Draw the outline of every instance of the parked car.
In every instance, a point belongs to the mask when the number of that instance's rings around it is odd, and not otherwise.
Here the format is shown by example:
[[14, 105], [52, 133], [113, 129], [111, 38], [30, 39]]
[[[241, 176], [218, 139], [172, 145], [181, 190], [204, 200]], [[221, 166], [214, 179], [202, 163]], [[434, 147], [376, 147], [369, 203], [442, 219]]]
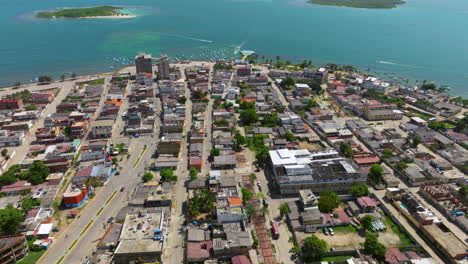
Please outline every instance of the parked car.
[[120, 192], [122, 192], [126, 189], [125, 188], [123, 185], [120, 190]]
[[259, 191], [262, 191], [262, 187], [260, 183], [257, 183], [257, 188], [258, 186]]
[[60, 230], [60, 228], [56, 227], [55, 227], [51, 230], [54, 232], [59, 232]]
[[266, 207], [270, 206], [269, 205], [269, 203], [267, 199], [263, 199], [263, 205]]
[[329, 235], [329, 233], [327, 227], [323, 227], [323, 232], [325, 235]]
[[334, 232], [332, 228], [328, 228], [328, 230], [331, 236], [335, 235], [334, 234]]
[[113, 217], [109, 217], [108, 221], [106, 222], [108, 223], [112, 223], [114, 218]]

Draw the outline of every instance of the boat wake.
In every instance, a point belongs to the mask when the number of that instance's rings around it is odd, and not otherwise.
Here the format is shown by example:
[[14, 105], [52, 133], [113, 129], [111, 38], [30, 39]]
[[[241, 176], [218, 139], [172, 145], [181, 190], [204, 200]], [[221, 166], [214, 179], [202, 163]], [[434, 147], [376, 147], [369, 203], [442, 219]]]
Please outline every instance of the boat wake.
[[158, 34], [173, 37], [185, 39], [190, 40], [201, 42], [210, 43], [214, 43], [214, 41], [213, 40], [209, 40], [205, 39], [195, 38], [187, 36], [175, 34], [164, 33], [160, 32], [155, 32]]
[[375, 61], [378, 63], [388, 65], [399, 66], [413, 68], [423, 68], [425, 67], [420, 66], [404, 64], [397, 63], [389, 61], [377, 60], [379, 61]]
[[395, 65], [399, 65], [399, 64], [387, 61], [384, 61], [380, 60], [375, 62], [382, 64]]
[[243, 46], [245, 45], [246, 41], [241, 42], [238, 46], [237, 45], [234, 49], [233, 54], [238, 54]]

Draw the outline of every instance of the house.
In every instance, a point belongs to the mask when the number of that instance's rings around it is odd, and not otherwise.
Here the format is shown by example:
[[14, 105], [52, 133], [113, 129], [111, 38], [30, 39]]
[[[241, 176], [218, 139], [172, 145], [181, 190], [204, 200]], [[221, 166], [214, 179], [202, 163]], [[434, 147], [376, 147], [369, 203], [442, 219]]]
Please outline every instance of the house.
[[374, 212], [377, 207], [377, 205], [376, 201], [372, 198], [365, 196], [363, 197], [361, 197], [357, 198], [357, 203], [361, 209], [361, 212], [366, 212], [370, 213]]
[[198, 263], [210, 259], [213, 254], [213, 241], [204, 241], [202, 242], [189, 242], [187, 245], [187, 262], [192, 263]]
[[32, 92], [31, 91], [29, 100], [31, 103], [38, 104], [46, 104], [50, 103], [54, 101], [54, 96], [53, 92]]
[[24, 105], [22, 100], [20, 99], [0, 99], [0, 110], [10, 110], [8, 111], [14, 110], [18, 110], [23, 109]]
[[113, 126], [115, 122], [114, 120], [98, 120], [93, 122], [90, 133], [90, 137], [94, 139], [101, 138], [110, 138], [112, 135]]
[[159, 140], [158, 145], [158, 149], [157, 147], [158, 154], [168, 154], [172, 155], [177, 156], [180, 150], [180, 147], [182, 138], [182, 134], [180, 133], [168, 133], [170, 134], [166, 134]]
[[28, 246], [26, 242], [26, 235], [8, 235], [6, 236], [0, 236], [0, 246], [1, 244], [0, 253], [0, 258], [2, 261], [2, 263], [8, 264], [17, 263], [27, 255], [29, 251]]
[[214, 162], [212, 163], [212, 167], [215, 169], [232, 169], [236, 167], [237, 165], [236, 155], [221, 155], [219, 156], [215, 156], [214, 158]]
[[0, 130], [0, 147], [7, 147], [18, 146], [22, 144], [24, 140], [25, 136], [23, 131], [14, 131]]
[[160, 262], [162, 253], [164, 237], [166, 236], [167, 228], [165, 225], [162, 211], [156, 210], [151, 211], [141, 211], [129, 213], [126, 215], [121, 234], [120, 233], [119, 243], [114, 252], [114, 264], [123, 264], [134, 263], [140, 260], [147, 263], [156, 262]]
[[356, 165], [348, 160], [339, 157], [338, 153], [334, 150], [330, 150], [315, 152], [310, 152], [306, 149], [291, 150], [287, 149], [269, 150], [269, 160], [267, 166], [267, 170], [272, 176], [273, 181], [278, 185], [279, 189], [282, 194], [298, 194], [300, 190], [308, 189], [315, 193], [319, 193], [323, 190], [330, 189], [336, 192], [347, 192], [357, 183], [365, 182], [366, 177], [361, 172]]
[[75, 184], [71, 183], [66, 190], [63, 195], [63, 202], [66, 208], [72, 208], [81, 206], [86, 200], [88, 196], [89, 192], [89, 191], [88, 187], [84, 184]]

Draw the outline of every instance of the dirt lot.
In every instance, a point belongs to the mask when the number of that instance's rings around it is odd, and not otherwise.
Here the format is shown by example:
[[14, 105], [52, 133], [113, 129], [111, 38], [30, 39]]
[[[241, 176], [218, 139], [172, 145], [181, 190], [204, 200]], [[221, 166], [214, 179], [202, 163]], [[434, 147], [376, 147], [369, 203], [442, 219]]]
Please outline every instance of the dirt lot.
[[[327, 241], [328, 245], [336, 249], [345, 250], [349, 250], [360, 249], [366, 238], [360, 236], [357, 232], [339, 231], [335, 231], [335, 236], [325, 235], [321, 229], [315, 233], [316, 236]], [[384, 232], [379, 232], [379, 241], [387, 246], [397, 246], [400, 242], [400, 238], [389, 228]], [[296, 232], [296, 235], [300, 243], [307, 237], [311, 235], [310, 233]]]

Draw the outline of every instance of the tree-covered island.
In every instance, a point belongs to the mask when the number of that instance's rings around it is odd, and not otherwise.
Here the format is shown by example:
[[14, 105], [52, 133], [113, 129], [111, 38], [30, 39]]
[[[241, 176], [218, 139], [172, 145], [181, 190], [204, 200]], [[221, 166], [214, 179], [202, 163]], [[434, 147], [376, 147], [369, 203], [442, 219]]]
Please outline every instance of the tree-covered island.
[[98, 6], [96, 7], [76, 8], [64, 9], [56, 11], [47, 12], [39, 12], [36, 16], [40, 18], [77, 18], [98, 17], [126, 17], [130, 15], [118, 11], [122, 9], [121, 7], [107, 6]]
[[323, 5], [329, 5], [346, 7], [359, 8], [382, 9], [388, 9], [395, 8], [401, 4], [405, 4], [406, 2], [402, 0], [308, 0], [309, 3]]

